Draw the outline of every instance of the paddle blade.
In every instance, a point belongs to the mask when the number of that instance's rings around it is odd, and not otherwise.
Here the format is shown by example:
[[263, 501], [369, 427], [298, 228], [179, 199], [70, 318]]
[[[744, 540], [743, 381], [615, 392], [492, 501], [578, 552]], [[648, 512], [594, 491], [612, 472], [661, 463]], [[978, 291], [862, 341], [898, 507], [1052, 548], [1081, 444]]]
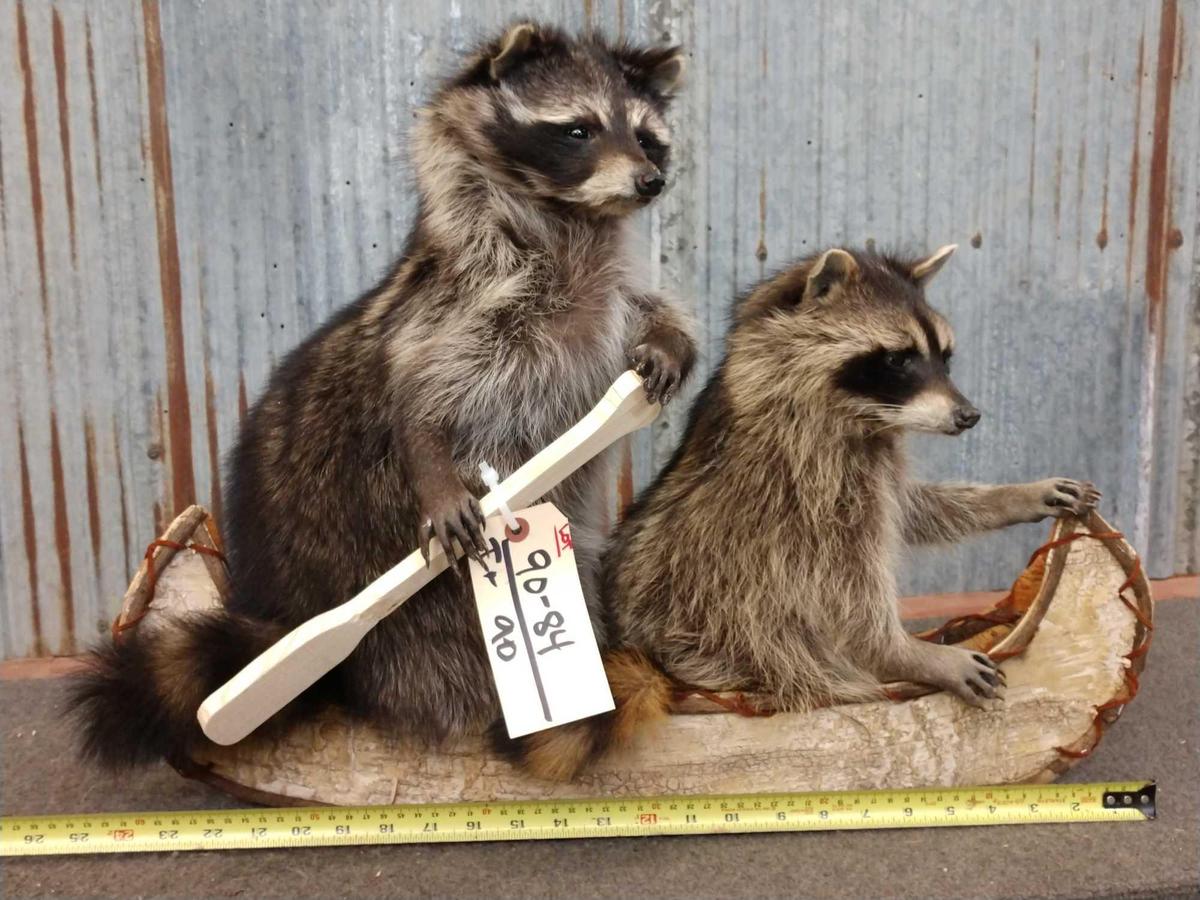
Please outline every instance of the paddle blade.
[[240, 741], [347, 657], [374, 623], [373, 619], [349, 614], [347, 607], [341, 606], [313, 618], [296, 628], [258, 657], [203, 702], [196, 716], [206, 736], [217, 744], [229, 745]]

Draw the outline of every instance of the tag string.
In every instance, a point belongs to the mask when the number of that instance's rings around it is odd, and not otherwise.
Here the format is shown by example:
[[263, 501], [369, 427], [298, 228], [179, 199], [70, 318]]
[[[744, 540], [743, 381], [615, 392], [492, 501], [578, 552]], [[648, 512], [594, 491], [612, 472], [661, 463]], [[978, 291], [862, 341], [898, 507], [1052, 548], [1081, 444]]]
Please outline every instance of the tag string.
[[513, 532], [521, 531], [519, 522], [509, 506], [502, 497], [498, 496], [498, 491], [500, 483], [500, 479], [496, 470], [485, 461], [480, 463], [479, 467], [482, 480], [492, 493], [497, 495], [496, 500], [499, 511], [502, 516], [507, 527]]

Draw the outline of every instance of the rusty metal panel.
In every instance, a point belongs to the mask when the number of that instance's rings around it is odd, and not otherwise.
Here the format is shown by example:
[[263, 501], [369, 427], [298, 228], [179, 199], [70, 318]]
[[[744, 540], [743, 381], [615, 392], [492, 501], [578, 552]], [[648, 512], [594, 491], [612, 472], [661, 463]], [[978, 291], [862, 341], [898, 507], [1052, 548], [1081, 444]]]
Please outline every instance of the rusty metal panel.
[[[918, 471], [930, 477], [1009, 481], [1060, 473], [1094, 478], [1105, 489], [1105, 512], [1132, 536], [1156, 576], [1200, 568], [1200, 216], [1200, 79], [1195, 72], [1200, 0], [816, 2], [541, 1], [521, 9], [571, 27], [684, 43], [690, 54], [689, 82], [673, 113], [677, 139], [674, 187], [637, 225], [653, 276], [694, 310], [703, 349], [701, 377], [663, 421], [628, 442], [613, 507], [647, 482], [677, 441], [686, 404], [721, 353], [729, 306], [736, 293], [798, 255], [841, 241], [919, 250], [955, 240], [962, 249], [930, 292], [958, 329], [957, 378], [986, 418], [964, 438], [916, 441]], [[142, 549], [172, 512], [194, 498], [219, 510], [220, 461], [275, 361], [330, 312], [372, 284], [402, 247], [413, 205], [404, 144], [413, 109], [471, 41], [513, 17], [510, 3], [364, 0], [355, 3], [115, 0], [0, 0], [0, 419], [9, 425], [0, 443], [0, 648], [6, 657], [73, 652], [106, 625]], [[1003, 587], [1045, 529], [1029, 526], [909, 560], [904, 587], [920, 592]]]
[[143, 23], [139, 8], [130, 3], [60, 4], [0, 1], [0, 252], [4, 255], [0, 328], [4, 435], [0, 442], [0, 540], [3, 569], [3, 650], [6, 656], [71, 653], [108, 621], [139, 552], [164, 512], [170, 475], [161, 460], [152, 459], [169, 411], [159, 400], [164, 371], [155, 228], [155, 186], [147, 155], [148, 102]]

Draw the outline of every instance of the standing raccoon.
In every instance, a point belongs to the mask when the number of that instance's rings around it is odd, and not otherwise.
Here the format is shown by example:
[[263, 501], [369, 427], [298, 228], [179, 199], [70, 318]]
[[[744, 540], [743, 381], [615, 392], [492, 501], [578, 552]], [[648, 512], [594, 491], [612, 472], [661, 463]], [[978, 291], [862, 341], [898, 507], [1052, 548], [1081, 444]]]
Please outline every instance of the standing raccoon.
[[[679, 313], [661, 297], [640, 287], [627, 260], [627, 217], [663, 191], [671, 140], [664, 115], [684, 62], [679, 48], [634, 48], [521, 22], [480, 48], [420, 113], [412, 144], [420, 204], [405, 252], [378, 286], [336, 315], [283, 361], [246, 419], [231, 460], [225, 531], [233, 591], [226, 611], [192, 617], [160, 632], [134, 632], [93, 652], [89, 672], [75, 683], [73, 697], [84, 722], [84, 752], [111, 766], [180, 755], [202, 738], [194, 714], [205, 697], [291, 628], [354, 595], [418, 545], [427, 556], [431, 540], [475, 554], [483, 549], [479, 462], [509, 473], [587, 413], [619, 373], [631, 365], [643, 374], [650, 399], [668, 401], [692, 367], [693, 345]], [[468, 581], [452, 569], [372, 630], [346, 661], [322, 682], [336, 700], [398, 733], [434, 740], [487, 727], [500, 714]], [[586, 466], [548, 495], [571, 520], [583, 590], [602, 638], [595, 596], [607, 474], [601, 458]]]
[[977, 532], [1092, 509], [1100, 495], [1091, 484], [1062, 477], [1015, 485], [926, 484], [908, 478], [903, 432], [909, 429], [957, 436], [981, 417], [949, 378], [954, 339], [947, 321], [925, 302], [924, 287], [954, 250], [950, 247], [912, 263], [866, 252], [833, 249], [804, 261], [757, 287], [737, 308], [726, 357], [695, 404], [682, 445], [664, 472], [631, 509], [605, 557], [603, 595], [624, 648], [608, 655], [605, 663], [617, 703], [616, 712], [530, 736], [508, 749], [545, 777], [567, 778], [608, 746], [666, 712], [674, 684], [763, 693], [779, 710], [800, 710], [832, 703], [880, 699], [886, 681], [907, 680], [938, 686], [975, 705], [1003, 694], [1003, 676], [986, 655], [917, 640], [905, 632], [898, 612], [894, 560], [901, 543], [949, 542]]

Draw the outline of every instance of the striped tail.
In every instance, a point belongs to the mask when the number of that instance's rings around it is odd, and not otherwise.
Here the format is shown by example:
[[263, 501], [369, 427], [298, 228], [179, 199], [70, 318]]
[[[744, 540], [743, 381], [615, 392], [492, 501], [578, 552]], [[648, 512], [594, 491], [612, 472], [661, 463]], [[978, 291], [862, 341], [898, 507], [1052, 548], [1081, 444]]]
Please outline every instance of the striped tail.
[[84, 657], [85, 670], [69, 679], [67, 707], [78, 723], [82, 756], [110, 769], [130, 768], [164, 759], [176, 763], [185, 760], [191, 748], [205, 740], [195, 717], [199, 705], [212, 692], [287, 632], [281, 624], [235, 615], [221, 609], [188, 614], [151, 630], [143, 625], [123, 635], [119, 642], [108, 637]]

